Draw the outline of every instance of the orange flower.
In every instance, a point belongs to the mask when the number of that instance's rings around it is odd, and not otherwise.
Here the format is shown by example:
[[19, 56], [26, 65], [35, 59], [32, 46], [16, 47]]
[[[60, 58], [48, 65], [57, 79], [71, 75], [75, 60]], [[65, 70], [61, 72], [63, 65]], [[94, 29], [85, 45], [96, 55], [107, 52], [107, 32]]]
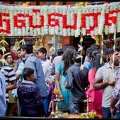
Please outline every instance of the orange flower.
[[61, 93], [60, 92], [60, 90], [56, 89], [54, 89], [54, 93], [57, 94]]

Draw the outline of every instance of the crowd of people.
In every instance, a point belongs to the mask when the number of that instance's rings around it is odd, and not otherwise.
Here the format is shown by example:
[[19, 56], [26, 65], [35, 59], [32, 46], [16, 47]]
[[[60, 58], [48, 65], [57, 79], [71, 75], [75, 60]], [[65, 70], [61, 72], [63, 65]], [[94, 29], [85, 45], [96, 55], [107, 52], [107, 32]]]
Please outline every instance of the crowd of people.
[[9, 52], [4, 54], [2, 50], [0, 50], [0, 111], [0, 116], [16, 116], [39, 117], [50, 117], [51, 112], [55, 112], [55, 104], [53, 100], [56, 96], [55, 97], [54, 89], [60, 90], [59, 95], [58, 110], [64, 113], [77, 114], [86, 112], [86, 105], [85, 101], [87, 94], [92, 102], [89, 105], [89, 111], [94, 110], [97, 114], [103, 118], [120, 118], [120, 101], [119, 103], [120, 95], [120, 67], [119, 69], [120, 63], [120, 47], [116, 46], [111, 48], [107, 48], [103, 47], [101, 49], [98, 45], [94, 44], [87, 49], [83, 46], [81, 51], [77, 50], [74, 46], [67, 44], [62, 48], [57, 50], [57, 54], [50, 56], [48, 54], [48, 50], [44, 47], [40, 47], [35, 55], [34, 53], [32, 44], [27, 44], [21, 45], [17, 51], [18, 59], [14, 61], [14, 56]]

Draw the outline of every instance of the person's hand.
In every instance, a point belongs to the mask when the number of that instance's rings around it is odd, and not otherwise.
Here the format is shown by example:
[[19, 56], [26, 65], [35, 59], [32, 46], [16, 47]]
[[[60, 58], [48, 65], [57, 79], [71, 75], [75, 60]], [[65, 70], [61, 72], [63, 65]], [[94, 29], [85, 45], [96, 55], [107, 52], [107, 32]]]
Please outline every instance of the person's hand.
[[112, 80], [107, 80], [107, 84], [110, 85], [114, 86], [116, 81], [114, 80], [110, 81]]
[[115, 110], [114, 108], [110, 108], [111, 114], [113, 117]]
[[89, 85], [88, 85], [85, 89], [86, 92], [89, 88], [91, 86]]
[[49, 85], [55, 82], [53, 81], [55, 80], [50, 80], [52, 81], [47, 81], [47, 82]]
[[62, 94], [60, 92], [59, 97], [59, 99], [62, 100], [64, 100], [64, 98]]

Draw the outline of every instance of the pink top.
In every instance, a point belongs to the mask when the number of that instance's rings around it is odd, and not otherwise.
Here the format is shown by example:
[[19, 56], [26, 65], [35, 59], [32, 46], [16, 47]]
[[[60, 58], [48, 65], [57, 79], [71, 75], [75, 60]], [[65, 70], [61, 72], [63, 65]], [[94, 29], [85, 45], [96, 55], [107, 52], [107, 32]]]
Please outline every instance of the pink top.
[[93, 67], [91, 70], [90, 68], [88, 75], [88, 79], [90, 83], [90, 87], [89, 88], [86, 92], [89, 96], [89, 99], [93, 100], [92, 101], [89, 105], [89, 107], [90, 111], [94, 110], [97, 114], [98, 115], [102, 115], [103, 117], [102, 106], [102, 90], [95, 90], [93, 89], [93, 85], [95, 77], [96, 71]]

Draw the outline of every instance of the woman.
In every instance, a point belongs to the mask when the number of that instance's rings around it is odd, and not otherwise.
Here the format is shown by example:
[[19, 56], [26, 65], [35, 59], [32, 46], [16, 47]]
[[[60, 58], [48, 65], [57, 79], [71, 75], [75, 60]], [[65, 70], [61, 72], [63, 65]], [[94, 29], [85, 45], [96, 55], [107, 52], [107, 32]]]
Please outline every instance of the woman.
[[93, 88], [93, 84], [96, 72], [98, 69], [99, 68], [103, 65], [101, 64], [100, 63], [100, 57], [102, 56], [98, 55], [97, 51], [94, 51], [90, 53], [90, 58], [92, 62], [92, 67], [89, 71], [88, 75], [88, 79], [90, 83], [90, 87], [89, 88], [86, 92], [86, 94], [90, 95], [89, 96], [89, 99], [93, 100], [92, 101], [89, 105], [90, 111], [94, 110], [97, 114], [97, 115], [101, 115], [99, 116], [103, 117], [102, 106], [102, 90], [94, 90]]
[[14, 68], [14, 58], [12, 54], [9, 53], [4, 56], [4, 57], [7, 62], [8, 66], [12, 68]]
[[[17, 99], [16, 98], [12, 96], [12, 90], [10, 90], [8, 94], [9, 96], [8, 110], [8, 114], [7, 112], [8, 116], [13, 116], [18, 114], [14, 112], [18, 111], [14, 109], [17, 109], [17, 105], [16, 102], [17, 104]], [[12, 54], [9, 53], [4, 56], [4, 57], [9, 67], [14, 68], [14, 58]]]
[[55, 77], [56, 89], [60, 90], [60, 92], [59, 97], [61, 101], [58, 103], [58, 109], [63, 112], [69, 112], [69, 108], [70, 96], [70, 90], [66, 89], [65, 86], [67, 78], [67, 71], [70, 66], [73, 65], [74, 61], [73, 63], [73, 56], [75, 52], [75, 48], [73, 46], [69, 46], [65, 51], [62, 58], [62, 61], [58, 63], [56, 70]]

